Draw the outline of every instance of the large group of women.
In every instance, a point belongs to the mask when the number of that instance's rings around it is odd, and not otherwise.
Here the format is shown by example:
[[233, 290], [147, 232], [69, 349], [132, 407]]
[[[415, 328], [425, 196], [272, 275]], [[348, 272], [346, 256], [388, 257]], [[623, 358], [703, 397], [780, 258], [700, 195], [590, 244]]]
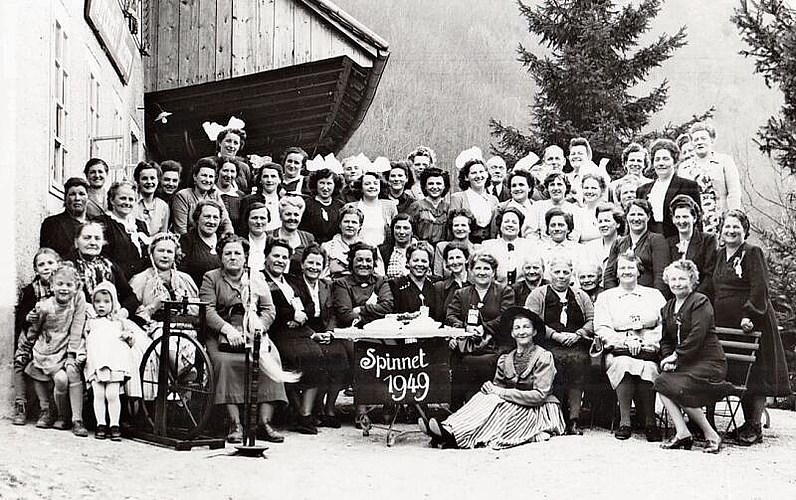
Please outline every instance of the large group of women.
[[[745, 422], [734, 438], [745, 446], [762, 441], [761, 417], [766, 397], [790, 393], [783, 350], [767, 289], [767, 270], [761, 249], [748, 242], [749, 221], [740, 208], [740, 180], [731, 157], [713, 151], [714, 128], [699, 122], [676, 141], [660, 138], [647, 147], [632, 142], [622, 153], [623, 175], [615, 180], [593, 160], [589, 141], [574, 137], [565, 150], [551, 144], [540, 159], [531, 153], [510, 168], [500, 156], [484, 159], [477, 147], [465, 151], [455, 160], [457, 190], [429, 147], [417, 147], [405, 160], [310, 158], [301, 148], [287, 148], [279, 162], [241, 155], [247, 135], [241, 129], [225, 129], [217, 136], [217, 156], [198, 159], [188, 174], [178, 162], [140, 162], [132, 179], [108, 184], [108, 165], [96, 158], [85, 164], [85, 178], [69, 178], [64, 187], [64, 211], [43, 221], [40, 247], [33, 260], [36, 277], [21, 293], [15, 342], [16, 425], [26, 423], [26, 384], [32, 379], [41, 410], [36, 426], [69, 429], [83, 437], [82, 402], [86, 383], [92, 388], [98, 438], [119, 439], [120, 393], [126, 394], [131, 412], [145, 395], [137, 378], [142, 351], [161, 333], [163, 300], [200, 299], [208, 303], [206, 348], [217, 380], [214, 404], [225, 407], [229, 443], [242, 441], [240, 407], [244, 400], [244, 359], [240, 349], [250, 332], [267, 332], [267, 360], [261, 368], [258, 396], [261, 436], [275, 443], [285, 438], [273, 425], [274, 412], [288, 408], [288, 430], [316, 435], [318, 427], [341, 427], [335, 404], [339, 393], [352, 384], [352, 343], [335, 338], [334, 328], [361, 326], [392, 313], [424, 311], [441, 323], [466, 330], [467, 336], [449, 340], [452, 385], [451, 416], [442, 420], [421, 416], [418, 425], [441, 447], [512, 446], [561, 434], [582, 435], [582, 402], [594, 400], [601, 383], [610, 384], [618, 401], [617, 439], [629, 439], [633, 430], [633, 402], [648, 441], [663, 440], [655, 419], [656, 392], [674, 422], [676, 433], [665, 448], [691, 448], [696, 431], [705, 438], [705, 451], [718, 452], [722, 439], [701, 412], [728, 392], [727, 365], [714, 325], [762, 331], [760, 350], [742, 403]], [[602, 348], [605, 363], [597, 370], [593, 361], [596, 346]], [[367, 408], [357, 408], [355, 425]]]

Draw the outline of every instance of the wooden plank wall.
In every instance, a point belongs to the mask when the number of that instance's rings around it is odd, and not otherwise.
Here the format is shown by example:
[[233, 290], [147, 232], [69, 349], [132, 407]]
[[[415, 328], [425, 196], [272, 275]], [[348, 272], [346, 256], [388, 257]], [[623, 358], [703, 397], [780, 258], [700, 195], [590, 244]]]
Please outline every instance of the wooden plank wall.
[[324, 19], [317, 11], [298, 0], [150, 0], [150, 33], [148, 39], [153, 53], [146, 64], [146, 91], [162, 90], [251, 74], [342, 55], [347, 55], [360, 65], [367, 67], [373, 66], [371, 56], [348, 39], [335, 24]]

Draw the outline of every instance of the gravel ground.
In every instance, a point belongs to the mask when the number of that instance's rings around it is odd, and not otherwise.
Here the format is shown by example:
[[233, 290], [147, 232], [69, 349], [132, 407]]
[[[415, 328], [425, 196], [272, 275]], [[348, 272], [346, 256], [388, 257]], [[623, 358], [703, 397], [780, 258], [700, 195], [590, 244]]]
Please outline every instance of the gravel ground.
[[[367, 438], [348, 424], [337, 430], [323, 429], [317, 437], [286, 433], [286, 443], [270, 446], [266, 459], [227, 456], [233, 450], [210, 450], [201, 447], [184, 453], [127, 440], [119, 443], [76, 438], [68, 432], [14, 426], [7, 420], [0, 421], [0, 499], [108, 498], [113, 499], [231, 499], [269, 497], [284, 499], [349, 498], [362, 495], [379, 499], [454, 498], [462, 499], [507, 494], [529, 498], [722, 498], [727, 499], [772, 498], [785, 499], [796, 498], [796, 412], [771, 410], [772, 428], [765, 431], [765, 443], [748, 448], [728, 446], [716, 457], [696, 451], [668, 451], [646, 442], [641, 434], [621, 443], [605, 430], [587, 430], [584, 437], [568, 436], [497, 452], [492, 450], [441, 450], [428, 448], [426, 436], [411, 434], [391, 448], [385, 446], [386, 432], [375, 428]], [[413, 426], [401, 425], [400, 429], [413, 430]]]

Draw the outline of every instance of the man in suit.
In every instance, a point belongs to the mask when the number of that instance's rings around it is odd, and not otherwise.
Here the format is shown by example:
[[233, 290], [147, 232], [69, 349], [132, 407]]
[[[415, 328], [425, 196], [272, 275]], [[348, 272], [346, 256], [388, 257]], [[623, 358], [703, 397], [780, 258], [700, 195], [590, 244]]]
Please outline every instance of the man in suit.
[[673, 199], [679, 194], [688, 195], [701, 209], [701, 201], [699, 187], [696, 182], [675, 175], [675, 166], [679, 157], [679, 149], [673, 141], [666, 139], [659, 139], [654, 142], [650, 148], [653, 166], [657, 179], [637, 188], [637, 198], [649, 201], [653, 212], [653, 217], [649, 224], [649, 231], [662, 234], [667, 238], [678, 234], [677, 229], [673, 223], [670, 205]]
[[89, 184], [84, 178], [73, 177], [68, 179], [64, 185], [64, 212], [45, 218], [41, 225], [40, 232], [40, 246], [50, 248], [56, 251], [61, 257], [65, 257], [74, 247], [75, 237], [79, 229], [87, 220], [86, 210], [88, 199]]
[[486, 166], [490, 177], [490, 181], [486, 187], [487, 192], [497, 197], [499, 202], [502, 202], [511, 199], [510, 191], [505, 183], [507, 171], [507, 166], [505, 160], [498, 156], [494, 156], [487, 161]]

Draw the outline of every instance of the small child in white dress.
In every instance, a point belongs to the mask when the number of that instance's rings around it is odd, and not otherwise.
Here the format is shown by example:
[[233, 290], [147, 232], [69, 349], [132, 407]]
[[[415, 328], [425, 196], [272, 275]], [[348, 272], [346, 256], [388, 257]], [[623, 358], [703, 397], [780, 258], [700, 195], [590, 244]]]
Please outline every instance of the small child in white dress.
[[[104, 439], [108, 437], [116, 442], [121, 439], [119, 424], [121, 405], [119, 394], [123, 383], [131, 377], [130, 356], [130, 348], [134, 341], [132, 333], [118, 314], [120, 308], [115, 287], [112, 283], [106, 281], [97, 285], [92, 294], [92, 300], [95, 316], [88, 319], [86, 325], [86, 340], [87, 360], [85, 368], [86, 381], [91, 384], [94, 395], [93, 405], [97, 423], [95, 438]], [[106, 404], [109, 419], [106, 421]]]

